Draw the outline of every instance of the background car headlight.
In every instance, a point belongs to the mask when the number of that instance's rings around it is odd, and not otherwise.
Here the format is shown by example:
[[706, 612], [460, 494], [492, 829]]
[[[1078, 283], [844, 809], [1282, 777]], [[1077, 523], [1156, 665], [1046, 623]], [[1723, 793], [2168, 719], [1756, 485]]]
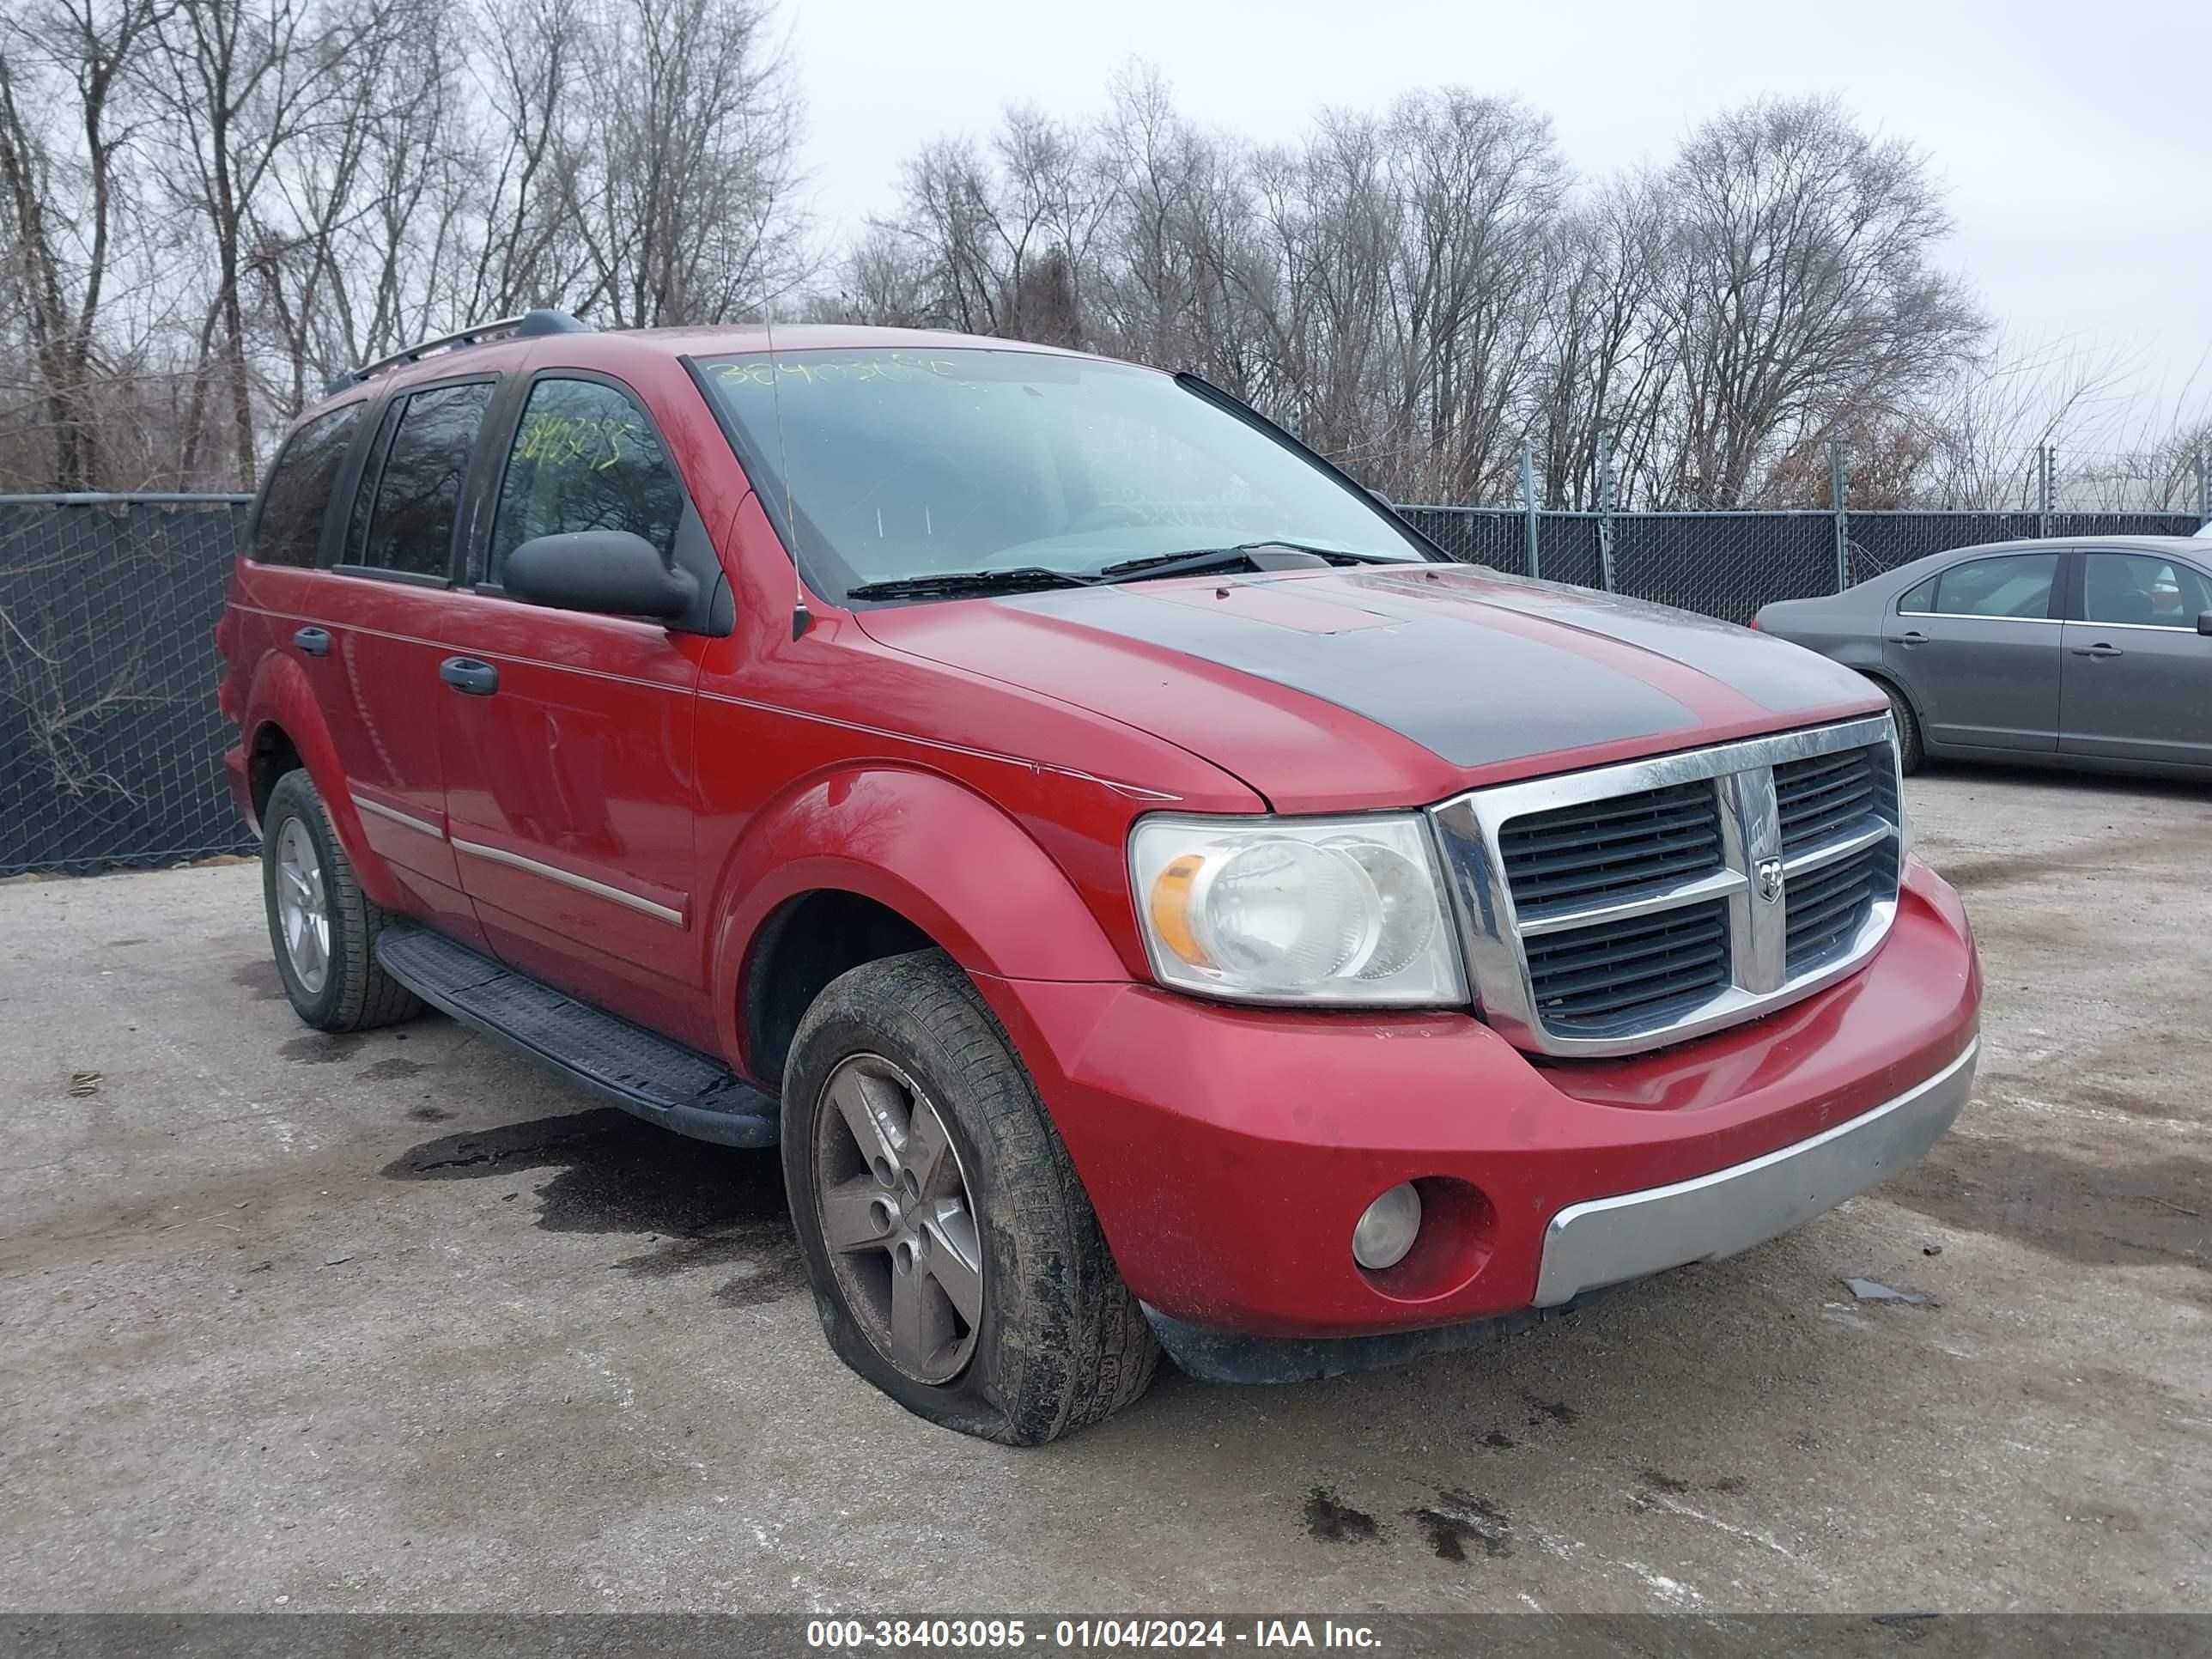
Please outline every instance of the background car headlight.
[[1465, 1003], [1467, 992], [1428, 830], [1417, 814], [1340, 818], [1229, 819], [1155, 815], [1141, 820], [1132, 832], [1129, 858], [1137, 910], [1156, 977], [1164, 985], [1227, 998], [1273, 1002], [1437, 1006]]

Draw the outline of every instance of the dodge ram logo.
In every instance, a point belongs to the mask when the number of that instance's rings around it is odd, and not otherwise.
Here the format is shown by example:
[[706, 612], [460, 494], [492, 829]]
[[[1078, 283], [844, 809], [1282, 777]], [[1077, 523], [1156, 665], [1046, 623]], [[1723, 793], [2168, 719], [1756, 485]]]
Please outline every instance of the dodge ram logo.
[[1779, 859], [1770, 858], [1759, 861], [1756, 871], [1758, 895], [1763, 902], [1771, 903], [1779, 901], [1784, 891], [1785, 879], [1784, 866]]

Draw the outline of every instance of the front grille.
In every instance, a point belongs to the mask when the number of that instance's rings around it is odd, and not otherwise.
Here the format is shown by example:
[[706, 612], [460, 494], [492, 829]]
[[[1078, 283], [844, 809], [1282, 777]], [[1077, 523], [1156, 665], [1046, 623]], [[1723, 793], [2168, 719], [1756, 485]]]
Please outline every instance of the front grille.
[[1524, 919], [1612, 902], [1719, 868], [1722, 861], [1720, 823], [1717, 794], [1710, 779], [1534, 813], [1511, 821], [1499, 839], [1516, 903]]
[[1876, 756], [1887, 763], [1887, 752], [1869, 746], [1835, 754], [1814, 756], [1776, 765], [1773, 775], [1781, 832], [1781, 850], [1785, 857], [1816, 846], [1862, 823], [1875, 807], [1877, 794]]
[[1789, 972], [1792, 976], [1815, 969], [1841, 953], [1856, 936], [1878, 896], [1894, 890], [1893, 854], [1887, 844], [1879, 843], [1793, 878], [1787, 890], [1786, 955]]
[[1526, 945], [1528, 971], [1539, 1015], [1548, 1027], [1559, 1032], [1595, 1032], [1641, 1025], [1710, 998], [1730, 982], [1727, 904], [1723, 899], [1698, 907], [1660, 911], [1625, 921], [1536, 935]]
[[1467, 962], [1482, 1015], [1522, 1047], [1555, 1054], [1631, 1054], [1750, 1018], [1813, 991], [1864, 958], [1894, 915], [1902, 830], [1893, 732], [1882, 717], [1478, 791], [1433, 809], [1432, 818], [1454, 870]]

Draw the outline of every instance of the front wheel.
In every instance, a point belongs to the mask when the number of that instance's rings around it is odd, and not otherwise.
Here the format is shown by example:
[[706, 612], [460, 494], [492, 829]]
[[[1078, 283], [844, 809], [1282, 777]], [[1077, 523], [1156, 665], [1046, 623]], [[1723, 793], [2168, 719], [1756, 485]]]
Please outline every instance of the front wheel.
[[786, 1070], [782, 1154], [792, 1215], [828, 1339], [847, 1364], [917, 1415], [969, 1434], [1013, 1444], [1039, 1444], [1101, 1420], [1144, 1393], [1159, 1350], [1141, 1310], [1121, 1279], [1082, 1186], [1019, 1059], [966, 975], [942, 952], [931, 950], [861, 965], [830, 982], [802, 1019]]

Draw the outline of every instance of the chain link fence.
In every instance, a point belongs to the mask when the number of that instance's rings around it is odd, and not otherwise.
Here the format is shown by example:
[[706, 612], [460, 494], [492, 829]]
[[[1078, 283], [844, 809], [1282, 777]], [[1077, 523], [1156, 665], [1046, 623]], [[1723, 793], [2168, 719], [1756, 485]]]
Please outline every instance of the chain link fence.
[[76, 871], [165, 864], [253, 847], [223, 781], [221, 755], [233, 739], [215, 704], [219, 663], [212, 638], [250, 499], [244, 496], [0, 497], [0, 878], [32, 870]]
[[1769, 601], [1832, 593], [1932, 552], [2018, 538], [2101, 535], [2192, 535], [2202, 521], [2195, 513], [1893, 511], [1837, 514], [1826, 509], [1598, 514], [1508, 508], [1399, 505], [1398, 514], [1455, 556], [1506, 572], [1611, 591], [1742, 623]]
[[[221, 754], [234, 738], [215, 705], [219, 663], [211, 640], [250, 498], [228, 496], [0, 497], [0, 878], [30, 871], [157, 866], [253, 847], [222, 780]], [[1508, 572], [1613, 591], [1741, 623], [1770, 600], [1828, 593], [1929, 552], [2038, 535], [2191, 534], [2200, 523], [2195, 513], [1883, 512], [1838, 514], [1826, 510], [1610, 514], [1405, 505], [1398, 512], [1456, 557]]]

